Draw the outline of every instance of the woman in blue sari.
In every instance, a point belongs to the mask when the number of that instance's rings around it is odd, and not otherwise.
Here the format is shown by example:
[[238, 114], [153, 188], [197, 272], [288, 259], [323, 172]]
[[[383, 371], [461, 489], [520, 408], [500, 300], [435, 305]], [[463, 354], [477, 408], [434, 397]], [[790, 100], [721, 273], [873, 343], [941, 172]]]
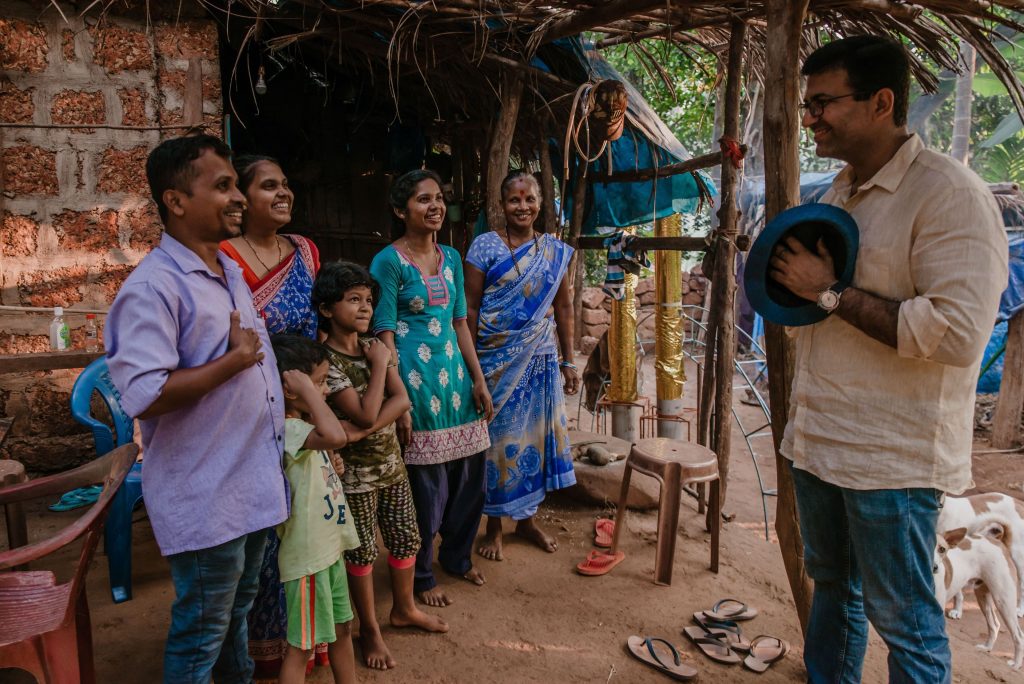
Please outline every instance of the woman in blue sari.
[[[318, 250], [310, 239], [294, 234], [283, 234], [278, 232], [290, 223], [294, 197], [284, 173], [275, 158], [259, 155], [242, 155], [232, 161], [239, 176], [238, 188], [247, 198], [247, 208], [243, 218], [242, 235], [221, 243], [221, 251], [240, 265], [246, 282], [253, 294], [254, 303], [270, 334], [287, 333], [316, 338], [317, 316], [311, 305], [312, 286], [320, 264]], [[284, 590], [279, 578], [278, 559], [279, 539], [272, 529], [268, 537], [257, 596], [248, 617], [250, 655], [256, 663], [255, 676], [257, 681], [276, 680], [286, 647], [286, 612]], [[315, 661], [322, 665], [327, 664], [326, 644], [317, 644]]]
[[487, 452], [485, 513], [488, 517], [487, 532], [477, 552], [490, 560], [502, 560], [502, 517], [516, 520], [515, 533], [551, 553], [558, 549], [556, 540], [537, 526], [534, 517], [546, 493], [575, 484], [563, 393], [575, 394], [581, 381], [573, 359], [573, 314], [571, 288], [566, 277], [573, 250], [552, 235], [539, 233], [533, 228], [540, 210], [541, 194], [537, 180], [526, 171], [513, 171], [501, 185], [506, 227], [477, 236], [466, 257], [465, 284], [469, 324], [475, 340], [480, 363], [493, 399], [495, 416], [489, 427], [491, 446]]

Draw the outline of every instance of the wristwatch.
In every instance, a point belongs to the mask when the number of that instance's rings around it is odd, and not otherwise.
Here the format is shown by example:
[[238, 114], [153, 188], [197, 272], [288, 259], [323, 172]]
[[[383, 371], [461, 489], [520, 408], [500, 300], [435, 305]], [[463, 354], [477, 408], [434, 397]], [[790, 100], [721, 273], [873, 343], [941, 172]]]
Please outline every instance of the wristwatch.
[[830, 287], [822, 291], [818, 294], [816, 303], [818, 307], [828, 313], [834, 312], [839, 306], [842, 293], [842, 288], [837, 289], [837, 283], [833, 283]]

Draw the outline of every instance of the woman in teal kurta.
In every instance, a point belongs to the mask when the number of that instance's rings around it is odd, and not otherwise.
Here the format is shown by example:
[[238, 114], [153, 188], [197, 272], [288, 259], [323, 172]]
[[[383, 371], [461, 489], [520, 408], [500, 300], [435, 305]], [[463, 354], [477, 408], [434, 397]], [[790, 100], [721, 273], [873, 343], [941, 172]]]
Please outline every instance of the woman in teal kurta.
[[466, 321], [466, 307], [461, 259], [456, 249], [433, 242], [444, 221], [445, 207], [439, 177], [431, 171], [411, 171], [395, 181], [389, 198], [396, 216], [402, 223], [406, 234], [376, 255], [369, 270], [381, 288], [374, 315], [374, 333], [398, 352], [399, 369], [413, 406], [408, 417], [397, 424], [415, 502], [422, 543], [417, 559], [414, 591], [427, 605], [444, 606], [451, 602], [437, 586], [433, 571], [433, 537], [442, 534], [438, 560], [445, 571], [482, 585], [484, 577], [472, 566], [471, 553], [481, 516], [484, 499], [485, 452], [490, 443], [487, 426], [492, 411], [491, 400]]

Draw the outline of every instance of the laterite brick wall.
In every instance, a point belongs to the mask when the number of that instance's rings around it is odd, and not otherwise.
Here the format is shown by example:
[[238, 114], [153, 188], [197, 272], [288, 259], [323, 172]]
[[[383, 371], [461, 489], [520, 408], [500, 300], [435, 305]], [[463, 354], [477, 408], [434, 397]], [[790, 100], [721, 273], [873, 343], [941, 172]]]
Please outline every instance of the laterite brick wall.
[[[159, 240], [160, 226], [155, 207], [149, 199], [144, 169], [146, 155], [164, 137], [180, 134], [181, 130], [156, 130], [183, 122], [185, 81], [190, 60], [199, 60], [203, 75], [203, 120], [215, 132], [220, 133], [222, 108], [217, 27], [210, 19], [155, 20], [147, 25], [143, 7], [137, 16], [80, 17], [74, 7], [62, 4], [68, 23], [46, 2], [0, 1], [0, 121], [33, 126], [0, 128], [0, 299], [2, 305], [105, 309], [132, 268]], [[92, 440], [69, 416], [68, 401], [75, 370], [0, 376], [0, 414], [17, 418], [4, 453], [23, 461], [30, 470], [47, 471], [63, 469], [92, 455]], [[0, 311], [0, 353], [46, 351], [50, 316]], [[80, 343], [84, 314], [69, 314], [73, 342]], [[55, 128], [52, 124], [99, 124], [138, 128], [134, 130], [99, 128]]]

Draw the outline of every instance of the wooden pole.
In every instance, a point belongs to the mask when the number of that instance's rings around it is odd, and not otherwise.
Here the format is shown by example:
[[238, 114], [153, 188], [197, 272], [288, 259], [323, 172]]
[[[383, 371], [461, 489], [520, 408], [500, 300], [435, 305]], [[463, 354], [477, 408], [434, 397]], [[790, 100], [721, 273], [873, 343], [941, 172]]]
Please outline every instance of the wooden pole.
[[[711, 447], [718, 457], [720, 484], [720, 501], [723, 508], [726, 499], [730, 461], [735, 340], [735, 268], [736, 250], [734, 240], [737, 233], [738, 208], [736, 199], [741, 171], [731, 160], [723, 159], [721, 170], [721, 203], [718, 215], [720, 225], [715, 246], [716, 253], [712, 289], [712, 315], [716, 318], [718, 332], [715, 359], [715, 421]], [[746, 23], [734, 20], [731, 25], [724, 108], [724, 133], [726, 144], [738, 141], [739, 132], [740, 103]]]
[[[708, 168], [715, 168], [723, 163], [723, 156], [720, 150], [685, 161], [667, 165], [656, 168], [632, 169], [596, 176], [596, 182], [633, 182], [644, 181], [686, 173]], [[741, 145], [741, 151], [746, 153], [746, 147]]]
[[1020, 424], [1022, 412], [1024, 408], [1024, 314], [1018, 313], [1010, 319], [1007, 333], [1003, 372], [995, 414], [993, 419], [992, 446], [997, 449], [1010, 449], [1020, 445]]
[[[801, 31], [809, 0], [767, 0], [767, 12], [764, 121], [763, 130], [765, 173], [766, 220], [799, 203], [799, 105], [800, 96], [799, 51]], [[794, 359], [793, 345], [780, 325], [766, 324], [765, 344], [768, 367], [771, 420], [777, 468], [776, 532], [802, 629], [806, 636], [813, 588], [804, 565], [803, 548], [789, 463], [779, 451], [788, 416]]]
[[547, 137], [543, 135], [538, 147], [541, 172], [541, 190], [543, 197], [543, 226], [544, 232], [551, 234], [557, 233], [557, 222], [555, 200], [557, 196], [555, 190], [553, 169]]
[[[577, 168], [577, 177], [573, 192], [572, 214], [566, 243], [575, 250], [570, 269], [573, 278], [574, 338], [574, 349], [580, 349], [583, 330], [582, 317], [582, 298], [584, 259], [583, 252], [577, 247], [584, 217], [588, 180], [585, 175], [587, 167], [586, 161], [580, 158]], [[573, 154], [567, 149], [564, 154]]]
[[489, 229], [502, 228], [505, 223], [504, 215], [501, 205], [501, 183], [508, 171], [509, 158], [523, 89], [523, 79], [515, 72], [503, 72], [501, 79], [501, 108], [497, 123], [495, 124], [490, 146], [488, 160], [486, 211]]

